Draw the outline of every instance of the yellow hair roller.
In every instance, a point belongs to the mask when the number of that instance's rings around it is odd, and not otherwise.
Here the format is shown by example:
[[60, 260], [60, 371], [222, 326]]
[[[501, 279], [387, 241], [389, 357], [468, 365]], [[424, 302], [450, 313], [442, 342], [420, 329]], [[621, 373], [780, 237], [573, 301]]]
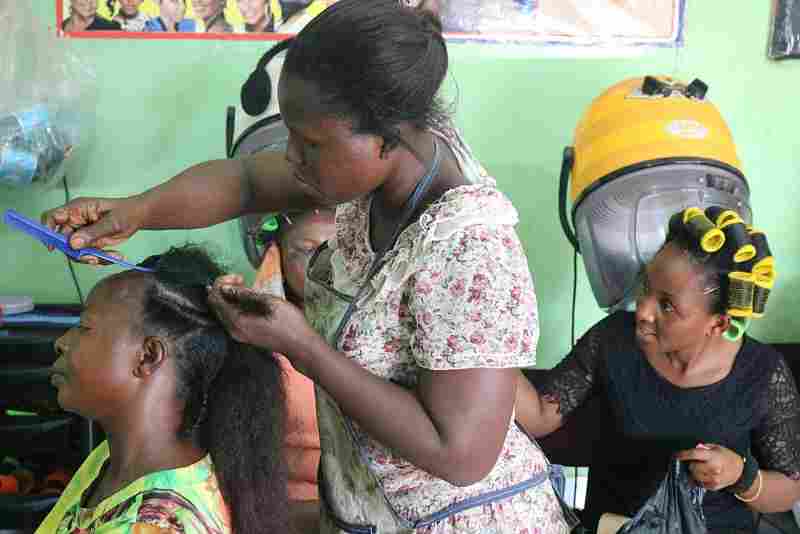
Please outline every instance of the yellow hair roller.
[[755, 282], [753, 274], [740, 271], [735, 271], [728, 274], [729, 283], [728, 294], [728, 314], [734, 317], [744, 318], [751, 317], [753, 313], [753, 302]]
[[739, 215], [739, 214], [732, 210], [723, 210], [713, 218], [713, 222], [721, 229], [723, 229], [727, 226], [738, 223], [743, 223], [743, 221]]
[[768, 298], [774, 284], [773, 280], [766, 281], [755, 278], [754, 287], [752, 309], [752, 318], [761, 318], [764, 314]]
[[754, 258], [756, 254], [756, 248], [751, 244], [748, 229], [740, 215], [733, 210], [711, 207], [706, 210], [706, 214], [725, 235], [725, 246], [723, 253], [730, 255], [735, 263], [741, 263], [746, 262]]
[[686, 208], [683, 214], [683, 221], [689, 230], [698, 240], [703, 251], [707, 253], [714, 253], [721, 249], [725, 243], [725, 234], [707, 217], [703, 211], [696, 207]]

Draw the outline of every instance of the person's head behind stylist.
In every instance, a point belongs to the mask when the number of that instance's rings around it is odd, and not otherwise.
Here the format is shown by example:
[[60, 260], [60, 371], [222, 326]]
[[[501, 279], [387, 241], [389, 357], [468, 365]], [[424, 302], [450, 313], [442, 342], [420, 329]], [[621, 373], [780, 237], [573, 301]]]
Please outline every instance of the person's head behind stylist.
[[162, 444], [151, 463], [158, 465], [187, 457], [210, 456], [218, 484], [227, 509], [213, 509], [214, 516], [225, 517], [230, 513], [232, 532], [280, 532], [283, 525], [286, 482], [281, 449], [284, 430], [284, 395], [279, 364], [270, 352], [236, 342], [220, 323], [207, 303], [207, 286], [224, 272], [201, 247], [189, 246], [172, 249], [154, 261], [155, 273], [129, 271], [103, 279], [90, 293], [80, 324], [55, 342], [59, 357], [52, 369], [61, 407], [97, 421], [110, 437], [112, 467], [116, 469], [114, 453], [139, 439]]
[[316, 209], [311, 211], [288, 215], [290, 222], [282, 226], [278, 236], [278, 244], [280, 249], [281, 263], [287, 300], [299, 306], [303, 303], [306, 272], [310, 258], [321, 244], [335, 235], [335, 215], [334, 210], [324, 209]]
[[395, 148], [401, 145], [422, 161], [411, 140], [444, 121], [445, 113], [437, 95], [448, 69], [448, 54], [438, 21], [433, 14], [397, 8], [397, 0], [343, 0], [326, 9], [300, 32], [289, 47], [279, 83], [279, 98], [281, 113], [290, 133], [287, 156], [296, 178], [315, 199], [324, 205], [344, 203], [372, 192], [398, 173], [401, 160]]

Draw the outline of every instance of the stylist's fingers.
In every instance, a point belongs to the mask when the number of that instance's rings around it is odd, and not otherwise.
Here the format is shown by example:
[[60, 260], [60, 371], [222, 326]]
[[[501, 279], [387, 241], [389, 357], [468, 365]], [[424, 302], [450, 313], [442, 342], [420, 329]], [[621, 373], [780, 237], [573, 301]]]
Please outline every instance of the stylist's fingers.
[[264, 320], [271, 317], [273, 309], [269, 295], [255, 291], [246, 287], [230, 286], [215, 287], [211, 286], [208, 290], [210, 305], [219, 319], [235, 339], [241, 342], [254, 344], [257, 339], [259, 333], [263, 333], [265, 325]]
[[[86, 263], [95, 266], [99, 265], [104, 266], [110, 265], [113, 263], [105, 259], [99, 258], [95, 256], [89, 255], [85, 255], [80, 257], [79, 261], [82, 263]], [[111, 250], [104, 250], [105, 253], [117, 260], [125, 260], [125, 258], [122, 254], [117, 251]]]
[[41, 214], [40, 220], [42, 224], [55, 231], [67, 222], [68, 218], [68, 212], [65, 206], [61, 206], [47, 211]]
[[[69, 236], [75, 230], [68, 224], [69, 220], [69, 214], [68, 205], [65, 205], [43, 212], [40, 217], [40, 222], [51, 230]], [[47, 246], [48, 250], [52, 252], [54, 250], [54, 246]]]
[[114, 247], [127, 240], [127, 237], [120, 237], [106, 236], [108, 237], [103, 237], [96, 240], [93, 246], [97, 248], [101, 249], [107, 252], [109, 247]]
[[226, 329], [233, 337], [239, 341], [243, 341], [240, 337], [237, 325], [239, 312], [236, 306], [225, 298], [218, 289], [209, 286], [208, 291], [208, 301], [211, 308], [214, 313]]
[[111, 203], [106, 202], [102, 199], [88, 198], [78, 198], [64, 205], [44, 212], [41, 216], [41, 222], [52, 230], [71, 233], [75, 229], [88, 225], [93, 224], [100, 220], [105, 213], [111, 209]]
[[[118, 237], [109, 236], [97, 238], [90, 245], [94, 248], [102, 249], [107, 252], [109, 247], [115, 246], [125, 241], [128, 237]], [[70, 238], [77, 230], [68, 225], [66, 225], [59, 228], [57, 231]]]
[[213, 285], [215, 289], [218, 289], [229, 286], [234, 287], [240, 287], [244, 286], [244, 277], [239, 274], [227, 274], [216, 278]]
[[69, 260], [75, 262], [92, 266], [96, 266], [105, 265], [105, 263], [101, 263], [100, 259], [94, 256], [88, 255], [82, 255], [79, 259], [75, 260]]
[[268, 293], [243, 286], [238, 286], [226, 285], [219, 288], [220, 293], [225, 299], [234, 304], [243, 312], [257, 315], [263, 317], [268, 317], [272, 315], [273, 306], [272, 305], [272, 297]]
[[[115, 219], [113, 215], [109, 215], [96, 222], [84, 226], [80, 226], [70, 237], [70, 246], [74, 249], [78, 249], [90, 246], [101, 248], [103, 239], [113, 235], [122, 233], [122, 225]], [[123, 239], [120, 239], [115, 242], [118, 243]]]

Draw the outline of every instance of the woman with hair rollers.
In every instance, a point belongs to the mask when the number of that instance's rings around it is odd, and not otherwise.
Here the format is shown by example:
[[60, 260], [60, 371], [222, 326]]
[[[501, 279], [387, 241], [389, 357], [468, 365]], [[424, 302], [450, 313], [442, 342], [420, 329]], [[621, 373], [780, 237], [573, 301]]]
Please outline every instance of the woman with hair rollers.
[[209, 307], [206, 287], [223, 272], [200, 247], [186, 246], [145, 261], [155, 268], [155, 273], [129, 271], [103, 279], [90, 294], [79, 325], [55, 342], [59, 357], [53, 367], [53, 383], [58, 390], [58, 402], [65, 410], [77, 412], [100, 423], [108, 437], [84, 462], [36, 533], [43, 534], [113, 533], [156, 534], [282, 534], [286, 532], [286, 471], [282, 455], [285, 408], [280, 366], [270, 351], [242, 344], [231, 337]]
[[237, 340], [284, 354], [316, 384], [321, 446], [320, 489], [323, 506], [321, 532], [438, 533], [526, 533], [535, 528], [544, 534], [568, 532], [568, 525], [548, 477], [549, 467], [541, 450], [513, 423], [518, 368], [534, 365], [538, 328], [534, 287], [524, 251], [514, 230], [518, 213], [488, 177], [452, 126], [436, 96], [449, 67], [447, 49], [437, 17], [429, 11], [407, 7], [397, 0], [340, 0], [316, 17], [289, 43], [279, 86], [280, 110], [290, 134], [285, 158], [267, 153], [197, 165], [150, 191], [126, 199], [80, 199], [44, 214], [48, 225], [71, 234], [71, 245], [112, 246], [141, 229], [204, 227], [250, 212], [273, 212], [336, 205], [336, 237], [318, 249], [309, 263], [305, 291], [305, 316], [287, 301], [252, 292], [237, 275], [219, 279], [210, 293], [212, 304]]
[[518, 389], [517, 420], [534, 436], [541, 437], [557, 429], [579, 407], [595, 395], [608, 405], [611, 423], [595, 441], [596, 456], [592, 463], [584, 520], [592, 531], [604, 512], [631, 517], [657, 489], [674, 457], [687, 462], [694, 481], [707, 490], [702, 505], [710, 534], [752, 532], [753, 512], [787, 511], [800, 497], [800, 399], [791, 371], [782, 356], [773, 349], [745, 335], [750, 319], [762, 317], [775, 279], [774, 262], [764, 233], [747, 227], [737, 212], [713, 206], [705, 210], [689, 208], [672, 216], [665, 244], [644, 270], [635, 313], [616, 312], [593, 326], [562, 361], [533, 386], [523, 379]]

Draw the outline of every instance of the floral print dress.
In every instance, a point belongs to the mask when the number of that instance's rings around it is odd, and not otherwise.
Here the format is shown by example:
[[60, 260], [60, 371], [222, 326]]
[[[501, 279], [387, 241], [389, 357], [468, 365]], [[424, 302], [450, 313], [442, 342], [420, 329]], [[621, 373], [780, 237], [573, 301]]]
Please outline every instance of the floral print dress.
[[[421, 369], [436, 371], [483, 368], [514, 368], [534, 365], [539, 332], [534, 289], [525, 253], [514, 229], [518, 215], [509, 200], [499, 192], [454, 131], [437, 132], [457, 158], [471, 184], [449, 190], [400, 234], [383, 267], [369, 283], [373, 286], [345, 325], [338, 343], [339, 350], [375, 375], [409, 388], [415, 388]], [[358, 455], [345, 453], [344, 434], [326, 406], [335, 412], [335, 403], [318, 387], [323, 490], [335, 515], [366, 516], [360, 503], [382, 493], [395, 513], [410, 524], [453, 505], [516, 486], [548, 470], [548, 462], [539, 448], [510, 420], [503, 448], [493, 469], [482, 481], [467, 487], [456, 487], [411, 464], [372, 437], [351, 420], [346, 420], [350, 439], [358, 444]], [[488, 534], [564, 533], [569, 530], [550, 482], [545, 482], [513, 495], [474, 506], [412, 531], [427, 534], [483, 533]], [[337, 236], [329, 243], [330, 273], [335, 291], [352, 297], [364, 281], [374, 256], [369, 240], [369, 198], [363, 198], [338, 207], [336, 215]], [[331, 331], [331, 319], [307, 297], [307, 315], [312, 325], [322, 331]], [[370, 532], [356, 526], [350, 530], [323, 519], [322, 533]], [[374, 532], [385, 533], [378, 521]], [[358, 464], [367, 465], [368, 474]]]

